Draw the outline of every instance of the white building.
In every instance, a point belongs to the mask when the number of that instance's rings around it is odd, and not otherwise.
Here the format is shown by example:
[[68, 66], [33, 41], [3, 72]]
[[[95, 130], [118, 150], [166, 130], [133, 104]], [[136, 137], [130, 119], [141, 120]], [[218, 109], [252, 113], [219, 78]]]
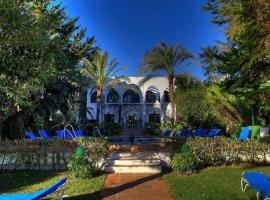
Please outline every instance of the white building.
[[[162, 122], [170, 119], [171, 107], [169, 101], [168, 82], [167, 77], [155, 77], [151, 79], [139, 87], [138, 84], [142, 77], [128, 77], [131, 79], [129, 83], [123, 81], [123, 82], [117, 84], [112, 88], [108, 89], [103, 92], [102, 105], [100, 113], [100, 121], [108, 121], [112, 122], [119, 123], [126, 128], [141, 128], [145, 123], [149, 121], [156, 122]], [[87, 120], [96, 120], [97, 105], [96, 104], [96, 91], [90, 87], [87, 92]]]

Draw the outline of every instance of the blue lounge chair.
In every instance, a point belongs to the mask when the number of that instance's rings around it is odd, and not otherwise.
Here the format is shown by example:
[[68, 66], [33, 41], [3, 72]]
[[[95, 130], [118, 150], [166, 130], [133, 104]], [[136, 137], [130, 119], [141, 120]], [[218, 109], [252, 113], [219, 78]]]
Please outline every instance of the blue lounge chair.
[[45, 130], [39, 130], [39, 135], [40, 133], [41, 138], [46, 139], [51, 139], [51, 137], [47, 134]]
[[248, 140], [250, 131], [251, 130], [247, 127], [243, 127], [240, 133], [238, 140], [243, 141], [244, 140]]
[[56, 133], [57, 137], [64, 139], [73, 139], [74, 137], [70, 131], [66, 130], [56, 130]]
[[96, 137], [103, 137], [103, 136], [98, 127], [94, 127], [93, 130], [93, 136]]
[[34, 140], [38, 139], [32, 131], [26, 131], [26, 135], [30, 140]]
[[172, 131], [167, 129], [168, 130], [166, 130], [163, 132], [164, 136], [170, 137], [169, 136], [171, 135]]
[[194, 136], [199, 137], [205, 137], [207, 134], [208, 130], [206, 129], [196, 129], [194, 132]]
[[221, 129], [211, 129], [207, 135], [207, 137], [208, 137], [212, 138], [220, 135], [221, 131]]
[[[42, 190], [40, 190], [34, 193], [20, 194], [8, 194], [0, 195], [0, 200], [38, 200], [54, 192], [61, 186], [65, 184], [67, 180], [67, 178], [65, 178], [63, 179], [51, 186]], [[65, 189], [64, 189], [62, 190], [61, 190], [59, 198], [56, 199], [58, 200], [62, 200], [64, 196], [64, 193]]]
[[64, 138], [64, 134], [63, 130], [57, 130], [55, 131], [57, 136], [58, 137], [63, 139]]
[[73, 135], [76, 137], [84, 137], [83, 131], [81, 130], [74, 130]]
[[259, 200], [261, 195], [262, 196], [264, 197], [264, 200], [269, 200], [270, 198], [270, 180], [261, 172], [243, 172], [241, 180], [241, 188], [244, 193], [249, 185], [250, 186], [257, 191], [257, 199]]
[[191, 137], [192, 135], [192, 131], [188, 129], [182, 129], [180, 133], [180, 136], [183, 137]]
[[56, 139], [60, 137], [57, 136], [52, 136], [54, 137], [49, 136], [45, 130], [39, 130], [39, 135], [40, 133], [41, 138], [46, 139]]

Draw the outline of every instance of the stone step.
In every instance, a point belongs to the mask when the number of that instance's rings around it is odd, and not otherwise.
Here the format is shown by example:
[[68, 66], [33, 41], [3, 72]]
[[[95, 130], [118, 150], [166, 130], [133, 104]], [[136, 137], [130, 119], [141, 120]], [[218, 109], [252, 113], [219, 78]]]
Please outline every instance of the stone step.
[[117, 165], [119, 166], [105, 166], [105, 171], [111, 173], [160, 173], [162, 168], [160, 165], [154, 166], [123, 166]]
[[109, 155], [108, 159], [140, 159], [155, 159], [166, 158], [170, 158], [171, 154], [170, 152], [140, 152], [136, 153], [113, 153]]
[[160, 160], [156, 159], [144, 160], [146, 159], [122, 159], [118, 160], [108, 159], [110, 160], [106, 160], [106, 164], [110, 166], [155, 166], [160, 165]]

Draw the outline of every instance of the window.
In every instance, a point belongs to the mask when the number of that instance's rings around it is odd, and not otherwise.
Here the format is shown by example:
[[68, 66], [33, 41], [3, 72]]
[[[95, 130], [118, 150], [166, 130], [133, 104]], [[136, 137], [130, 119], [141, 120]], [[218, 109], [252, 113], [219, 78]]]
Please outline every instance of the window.
[[97, 101], [97, 92], [95, 91], [91, 96], [91, 103], [96, 103]]
[[160, 114], [149, 114], [149, 122], [158, 123], [160, 123]]
[[104, 116], [105, 122], [114, 122], [114, 114], [105, 114]]
[[170, 102], [169, 93], [168, 91], [164, 91], [163, 98], [164, 102], [170, 103], [168, 102]]
[[153, 92], [148, 90], [146, 93], [146, 102], [149, 103], [155, 103], [157, 99], [156, 98], [156, 94]]
[[113, 90], [112, 91], [111, 90], [107, 96], [107, 103], [118, 103], [119, 101], [119, 96], [117, 92]]
[[140, 101], [140, 99], [139, 94], [132, 90], [128, 90], [124, 93], [123, 98], [123, 102], [126, 103], [139, 103]]

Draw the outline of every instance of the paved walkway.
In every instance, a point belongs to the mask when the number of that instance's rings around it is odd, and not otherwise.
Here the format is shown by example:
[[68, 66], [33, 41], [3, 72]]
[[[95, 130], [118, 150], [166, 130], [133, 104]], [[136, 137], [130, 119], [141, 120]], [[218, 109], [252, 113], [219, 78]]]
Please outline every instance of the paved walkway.
[[106, 178], [103, 191], [101, 192], [101, 196], [103, 200], [142, 200], [173, 200], [169, 194], [167, 186], [162, 179], [161, 174], [139, 174], [135, 173], [125, 174], [126, 173], [120, 174], [115, 173], [113, 174], [108, 174], [107, 178]]
[[125, 136], [129, 136], [131, 134], [135, 136], [143, 136], [143, 129], [129, 128], [125, 128], [127, 129], [122, 129], [120, 135]]

